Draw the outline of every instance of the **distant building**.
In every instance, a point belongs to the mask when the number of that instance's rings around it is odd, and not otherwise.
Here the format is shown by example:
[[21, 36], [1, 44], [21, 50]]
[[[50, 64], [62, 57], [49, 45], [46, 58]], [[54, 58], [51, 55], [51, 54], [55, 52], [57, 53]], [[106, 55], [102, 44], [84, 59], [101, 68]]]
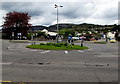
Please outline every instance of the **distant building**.
[[56, 32], [50, 32], [46, 29], [42, 29], [44, 30], [41, 30], [41, 32], [45, 32], [45, 33], [47, 37], [47, 38], [52, 39], [54, 39], [55, 41], [57, 34]]
[[47, 32], [47, 35], [52, 36], [57, 36], [57, 33], [55, 32]]
[[111, 38], [109, 39], [115, 38], [115, 33], [109, 32], [107, 34], [107, 38]]
[[42, 31], [41, 29], [41, 32], [48, 33], [48, 30], [47, 29], [43, 29]]

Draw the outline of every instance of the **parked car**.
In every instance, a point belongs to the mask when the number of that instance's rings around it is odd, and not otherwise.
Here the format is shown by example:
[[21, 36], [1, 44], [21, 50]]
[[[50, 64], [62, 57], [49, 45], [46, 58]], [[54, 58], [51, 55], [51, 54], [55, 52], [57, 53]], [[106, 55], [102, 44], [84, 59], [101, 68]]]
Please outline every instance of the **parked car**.
[[111, 39], [110, 42], [111, 43], [116, 43], [116, 40], [115, 39]]
[[83, 40], [81, 39], [86, 40], [86, 37], [82, 36], [78, 39]]

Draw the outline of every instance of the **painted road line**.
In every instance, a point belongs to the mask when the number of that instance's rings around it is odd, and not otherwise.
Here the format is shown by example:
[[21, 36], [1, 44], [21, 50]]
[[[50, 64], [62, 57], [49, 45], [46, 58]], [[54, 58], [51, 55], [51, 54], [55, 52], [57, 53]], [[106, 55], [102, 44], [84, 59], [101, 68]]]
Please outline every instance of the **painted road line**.
[[0, 63], [1, 66], [1, 64], [4, 65], [9, 65], [13, 63], [11, 62], [7, 62], [9, 63]]
[[28, 50], [31, 51], [39, 51], [36, 49], [31, 49], [33, 50]]
[[97, 55], [94, 57], [119, 57], [116, 55]]
[[25, 49], [20, 52], [27, 52], [34, 51], [32, 52], [38, 51], [42, 51], [44, 50], [34, 49], [30, 50], [32, 49]]
[[7, 49], [12, 51], [13, 49], [13, 47], [12, 46], [8, 46], [8, 48]]
[[93, 49], [88, 49], [88, 51], [91, 51]]
[[41, 52], [42, 53], [47, 53], [51, 51], [49, 50]]
[[79, 50], [77, 51], [79, 52], [83, 52], [85, 51]]
[[8, 49], [12, 51], [14, 49]]
[[68, 54], [68, 51], [65, 51], [66, 54]]

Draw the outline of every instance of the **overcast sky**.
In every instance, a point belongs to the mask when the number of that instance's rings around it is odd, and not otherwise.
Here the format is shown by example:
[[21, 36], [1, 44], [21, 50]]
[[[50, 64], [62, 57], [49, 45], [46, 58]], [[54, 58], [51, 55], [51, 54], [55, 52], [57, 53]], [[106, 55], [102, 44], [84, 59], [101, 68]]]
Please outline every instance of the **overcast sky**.
[[[27, 1], [23, 0], [23, 1], [21, 0], [20, 2], [16, 2], [16, 0], [4, 0], [4, 3], [2, 0], [2, 4], [0, 4], [2, 7], [0, 11], [1, 12], [2, 12], [1, 18], [6, 15], [6, 13], [15, 11], [22, 12], [28, 12], [31, 17], [30, 23], [33, 25], [43, 25], [47, 26], [52, 25], [57, 23], [56, 18], [57, 15], [56, 14], [57, 11], [54, 5], [56, 4], [60, 6], [61, 5], [64, 7], [60, 8], [59, 6], [59, 23], [73, 23], [78, 24], [85, 23], [100, 24], [104, 25], [108, 24], [117, 24], [118, 22], [118, 1], [120, 0], [65, 0], [52, 0], [54, 1], [48, 0], [44, 1], [32, 0]], [[0, 26], [3, 22], [3, 19], [0, 19]]]

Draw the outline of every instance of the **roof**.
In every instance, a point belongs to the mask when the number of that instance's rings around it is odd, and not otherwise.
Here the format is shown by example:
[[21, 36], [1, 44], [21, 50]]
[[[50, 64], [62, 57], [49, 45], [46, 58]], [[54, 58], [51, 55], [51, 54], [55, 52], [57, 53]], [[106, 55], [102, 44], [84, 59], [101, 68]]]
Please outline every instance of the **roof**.
[[49, 32], [46, 34], [49, 34], [51, 36], [56, 36], [58, 34], [54, 32]]

